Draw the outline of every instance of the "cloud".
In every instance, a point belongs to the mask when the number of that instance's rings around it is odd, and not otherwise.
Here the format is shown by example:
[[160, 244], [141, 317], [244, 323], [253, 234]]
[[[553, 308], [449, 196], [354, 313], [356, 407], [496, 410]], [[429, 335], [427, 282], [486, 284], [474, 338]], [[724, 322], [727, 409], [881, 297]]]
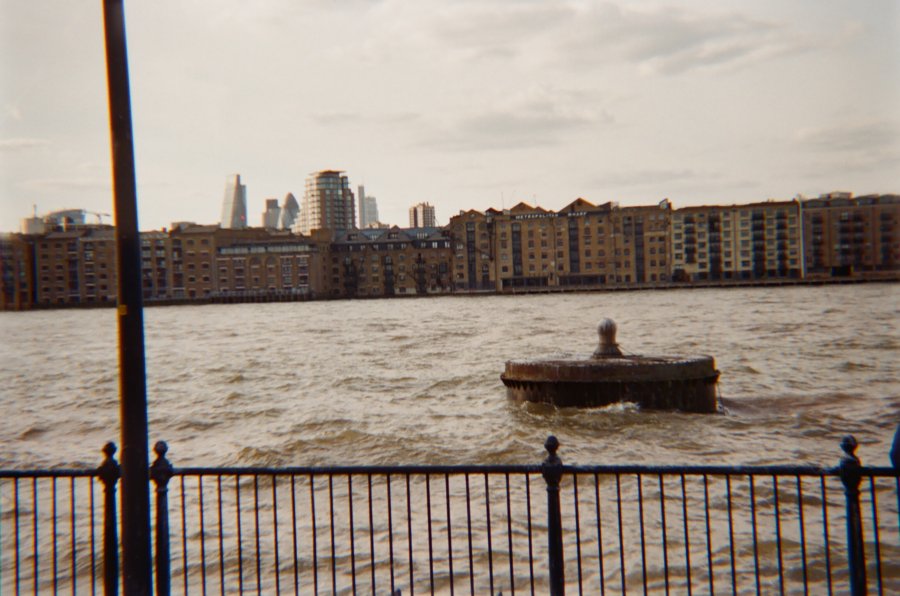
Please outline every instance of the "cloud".
[[10, 152], [28, 150], [41, 147], [49, 146], [51, 144], [49, 140], [36, 138], [12, 138], [8, 139], [0, 139], [0, 152]]
[[[595, 178], [595, 184], [599, 186], [640, 186], [694, 180], [701, 176], [692, 169], [642, 169], [604, 174]], [[709, 178], [709, 174], [704, 174], [702, 178]]]
[[586, 104], [581, 93], [536, 88], [461, 115], [437, 130], [430, 130], [423, 138], [423, 144], [433, 147], [457, 150], [525, 149], [557, 144], [563, 141], [566, 136], [599, 126], [608, 125], [615, 120], [609, 112]]
[[110, 180], [92, 177], [73, 177], [71, 178], [43, 178], [23, 180], [19, 185], [22, 189], [30, 191], [50, 192], [104, 191], [102, 192], [110, 192], [112, 185]]
[[400, 112], [368, 114], [349, 112], [325, 112], [311, 115], [312, 120], [318, 124], [328, 126], [338, 124], [354, 125], [365, 124], [386, 125], [390, 126], [399, 125], [416, 122], [421, 118], [420, 114], [412, 112]]
[[883, 121], [868, 121], [833, 125], [814, 128], [800, 129], [795, 135], [797, 143], [808, 149], [827, 152], [856, 152], [869, 153], [900, 149], [900, 126], [897, 122]]

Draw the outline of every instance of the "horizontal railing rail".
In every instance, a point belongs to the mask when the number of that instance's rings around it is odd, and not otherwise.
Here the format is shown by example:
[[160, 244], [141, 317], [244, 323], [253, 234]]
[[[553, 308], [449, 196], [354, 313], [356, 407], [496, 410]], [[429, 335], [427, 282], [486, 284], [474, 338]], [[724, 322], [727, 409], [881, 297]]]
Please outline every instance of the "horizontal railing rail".
[[[166, 446], [159, 442], [150, 472], [153, 490], [156, 593], [401, 593], [532, 594], [705, 593], [900, 593], [900, 474], [893, 468], [862, 466], [854, 455], [855, 443], [846, 441], [840, 466], [602, 465], [564, 465], [556, 455], [557, 443], [548, 439], [548, 458], [539, 465], [419, 465], [258, 467], [174, 467], [166, 458]], [[115, 448], [107, 444], [105, 461], [98, 469], [0, 470], [0, 592], [118, 593], [119, 587]]]

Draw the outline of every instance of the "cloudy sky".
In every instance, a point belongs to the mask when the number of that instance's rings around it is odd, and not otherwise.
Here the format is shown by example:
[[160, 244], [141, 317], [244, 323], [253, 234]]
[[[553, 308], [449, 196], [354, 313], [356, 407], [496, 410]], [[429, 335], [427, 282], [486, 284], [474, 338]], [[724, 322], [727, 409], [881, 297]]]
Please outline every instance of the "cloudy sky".
[[[857, 194], [900, 192], [900, 3], [893, 0], [614, 1], [442, 0], [129, 0], [126, 4], [141, 229], [160, 228], [178, 220], [217, 223], [227, 175], [239, 172], [247, 185], [249, 221], [258, 224], [265, 197], [301, 196], [306, 174], [319, 169], [340, 169], [378, 198], [382, 221], [406, 226], [408, 206], [424, 200], [434, 204], [441, 224], [462, 209], [508, 208], [521, 200], [556, 210], [578, 197], [623, 205], [652, 204], [668, 196], [676, 206], [746, 202], [847, 189]], [[13, 231], [37, 204], [38, 213], [68, 207], [111, 213], [112, 203], [101, 0], [0, 0], [0, 231]]]

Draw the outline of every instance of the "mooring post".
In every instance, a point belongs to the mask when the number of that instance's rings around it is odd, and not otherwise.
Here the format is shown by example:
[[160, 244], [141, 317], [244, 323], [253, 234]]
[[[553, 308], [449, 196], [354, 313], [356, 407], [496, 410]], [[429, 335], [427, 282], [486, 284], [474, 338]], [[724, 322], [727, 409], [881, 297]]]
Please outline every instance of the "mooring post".
[[169, 542], [170, 538], [168, 514], [167, 487], [169, 481], [173, 475], [173, 466], [165, 457], [168, 449], [166, 442], [158, 441], [153, 448], [157, 456], [150, 469], [150, 475], [156, 486], [156, 595], [161, 596], [169, 596], [171, 587], [170, 574], [170, 561]]
[[548, 455], [541, 465], [542, 475], [547, 485], [548, 541], [549, 570], [550, 580], [550, 596], [563, 596], [565, 592], [565, 580], [560, 499], [560, 483], [562, 475], [562, 461], [556, 454], [559, 447], [559, 440], [552, 435], [547, 438], [544, 445]]
[[862, 596], [867, 593], [865, 559], [860, 506], [859, 502], [861, 477], [861, 462], [855, 454], [858, 444], [854, 436], [848, 435], [842, 439], [841, 448], [845, 453], [839, 464], [839, 474], [844, 486], [846, 505], [846, 514], [848, 555], [851, 595], [856, 596]]
[[102, 451], [105, 457], [98, 469], [98, 476], [104, 487], [103, 550], [103, 561], [104, 595], [109, 596], [116, 596], [118, 592], [119, 571], [118, 562], [118, 547], [116, 485], [120, 476], [120, 467], [114, 458], [117, 448], [113, 442], [107, 442]]
[[103, 6], [111, 139], [116, 233], [118, 292], [117, 307], [119, 339], [121, 463], [122, 488], [121, 495], [121, 522], [123, 589], [128, 596], [150, 595], [152, 591], [152, 561], [150, 532], [148, 430], [143, 327], [140, 239], [138, 228], [132, 123], [127, 58], [123, 0], [104, 0]]

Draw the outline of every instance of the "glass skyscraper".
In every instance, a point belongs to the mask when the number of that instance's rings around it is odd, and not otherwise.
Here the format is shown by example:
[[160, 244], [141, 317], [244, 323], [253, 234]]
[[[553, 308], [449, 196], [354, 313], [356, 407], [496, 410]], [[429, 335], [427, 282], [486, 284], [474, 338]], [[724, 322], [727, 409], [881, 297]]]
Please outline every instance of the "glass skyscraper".
[[222, 213], [220, 224], [222, 228], [236, 229], [247, 228], [246, 186], [241, 184], [240, 175], [236, 174], [228, 179], [226, 186], [223, 202]]

